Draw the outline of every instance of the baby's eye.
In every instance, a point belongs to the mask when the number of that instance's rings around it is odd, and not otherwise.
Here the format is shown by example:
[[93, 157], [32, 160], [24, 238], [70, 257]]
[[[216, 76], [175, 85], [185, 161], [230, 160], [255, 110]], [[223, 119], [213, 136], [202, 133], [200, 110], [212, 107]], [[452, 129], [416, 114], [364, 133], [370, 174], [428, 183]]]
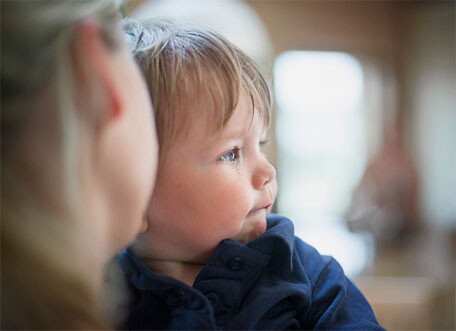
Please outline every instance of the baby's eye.
[[239, 158], [240, 149], [239, 148], [235, 148], [222, 155], [219, 159], [219, 161], [225, 162], [229, 163], [234, 162]]

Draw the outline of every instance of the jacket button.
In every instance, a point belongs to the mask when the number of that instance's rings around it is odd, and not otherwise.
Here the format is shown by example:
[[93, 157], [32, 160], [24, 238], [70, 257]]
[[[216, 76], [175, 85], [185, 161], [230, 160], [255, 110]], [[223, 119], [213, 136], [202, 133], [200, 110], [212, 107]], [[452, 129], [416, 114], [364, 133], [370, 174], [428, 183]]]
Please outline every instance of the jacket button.
[[209, 301], [214, 308], [217, 307], [220, 301], [220, 300], [219, 296], [215, 293], [208, 293], [206, 296]]
[[235, 257], [228, 260], [227, 264], [230, 269], [234, 271], [238, 271], [242, 269], [244, 266], [244, 261], [239, 257]]
[[171, 307], [175, 307], [183, 305], [187, 302], [186, 301], [185, 295], [183, 291], [179, 289], [175, 289], [168, 292], [166, 300], [167, 304]]

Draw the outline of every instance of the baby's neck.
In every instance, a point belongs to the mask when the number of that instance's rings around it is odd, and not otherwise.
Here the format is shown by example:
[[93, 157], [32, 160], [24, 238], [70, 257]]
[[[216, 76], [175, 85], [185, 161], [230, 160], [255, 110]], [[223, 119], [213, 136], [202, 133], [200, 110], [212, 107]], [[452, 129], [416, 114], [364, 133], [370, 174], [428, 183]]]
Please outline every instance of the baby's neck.
[[170, 261], [148, 260], [144, 260], [144, 263], [156, 273], [162, 275], [168, 276], [181, 281], [190, 286], [192, 286], [197, 276], [204, 266], [204, 264], [199, 264], [183, 262]]

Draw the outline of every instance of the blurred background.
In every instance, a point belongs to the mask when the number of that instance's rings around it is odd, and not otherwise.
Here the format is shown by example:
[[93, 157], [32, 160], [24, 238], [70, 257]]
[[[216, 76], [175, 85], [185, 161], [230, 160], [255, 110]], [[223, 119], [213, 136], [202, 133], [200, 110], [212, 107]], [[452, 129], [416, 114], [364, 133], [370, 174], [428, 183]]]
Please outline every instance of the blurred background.
[[157, 17], [170, 17], [209, 26], [220, 32], [255, 59], [271, 83], [275, 97], [274, 117], [267, 154], [277, 169], [279, 190], [275, 211], [293, 220], [297, 234], [324, 254], [333, 255], [343, 266], [347, 274], [363, 291], [372, 305], [381, 324], [388, 329], [455, 330], [456, 181], [455, 22], [455, 1], [379, 1], [153, 0], [126, 1], [125, 13], [136, 18]]

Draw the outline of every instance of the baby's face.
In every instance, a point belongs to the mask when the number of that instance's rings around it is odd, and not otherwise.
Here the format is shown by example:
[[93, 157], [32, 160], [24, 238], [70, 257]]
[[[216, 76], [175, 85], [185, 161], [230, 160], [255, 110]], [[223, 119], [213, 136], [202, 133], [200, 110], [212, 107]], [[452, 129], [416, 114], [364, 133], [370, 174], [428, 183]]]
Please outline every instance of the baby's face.
[[262, 153], [260, 147], [265, 138], [266, 132], [263, 123], [256, 110], [253, 120], [250, 98], [242, 96], [233, 115], [221, 133], [208, 135], [208, 121], [203, 119], [193, 122], [188, 134], [172, 144], [159, 171], [155, 188], [147, 214], [149, 221], [149, 230], [140, 236], [141, 255], [154, 259], [205, 263], [222, 239], [230, 238], [242, 242], [252, 241], [266, 230], [266, 217], [275, 199], [276, 193], [275, 170]]

